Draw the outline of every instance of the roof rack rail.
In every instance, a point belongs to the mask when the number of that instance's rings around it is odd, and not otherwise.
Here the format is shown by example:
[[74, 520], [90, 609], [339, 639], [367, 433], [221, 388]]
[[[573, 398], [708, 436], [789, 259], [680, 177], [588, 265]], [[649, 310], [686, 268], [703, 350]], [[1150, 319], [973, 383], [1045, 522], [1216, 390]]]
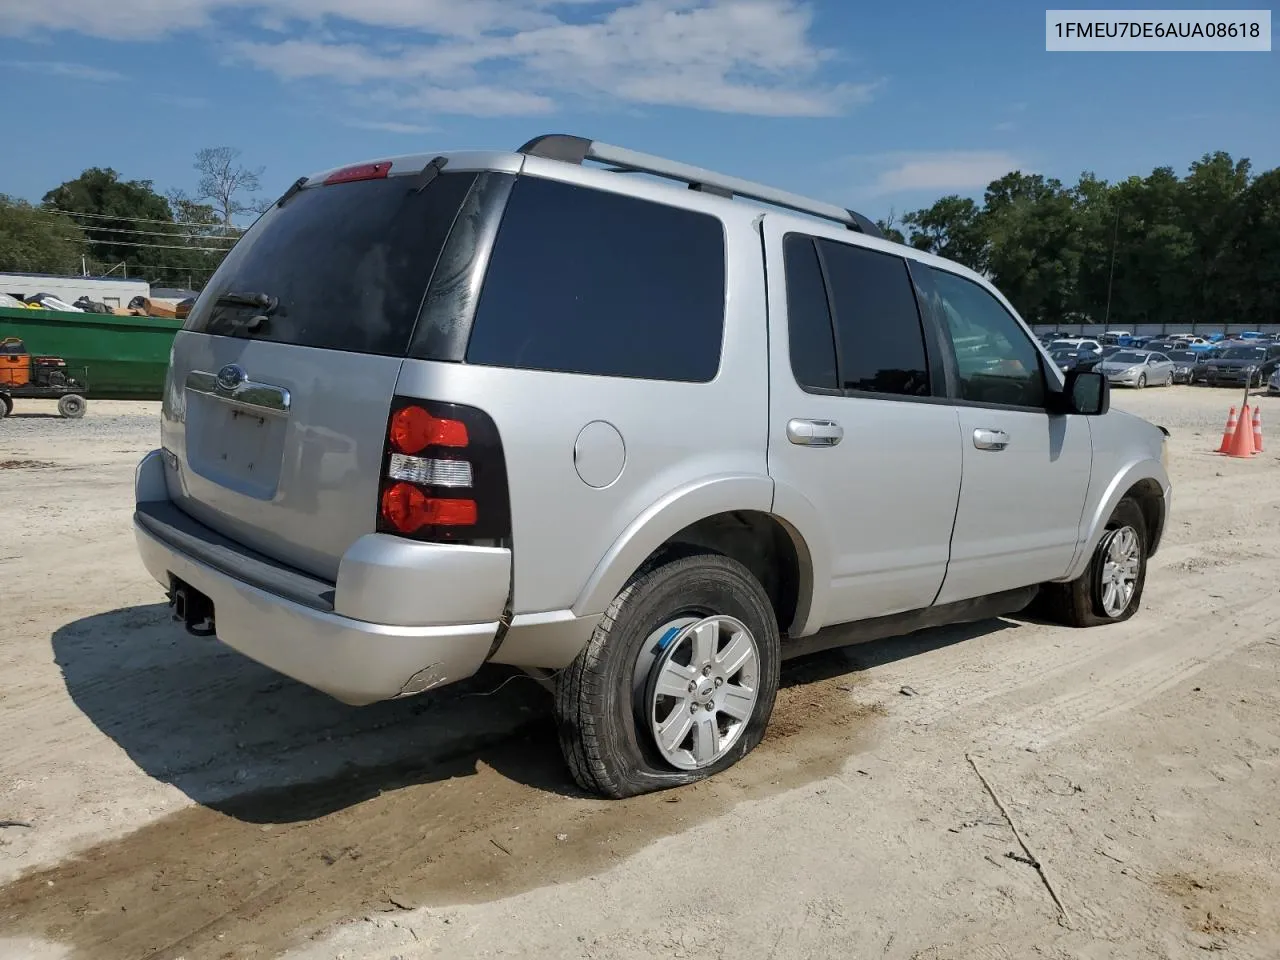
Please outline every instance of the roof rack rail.
[[884, 234], [874, 222], [860, 213], [764, 185], [633, 150], [566, 134], [549, 134], [536, 137], [517, 149], [522, 154], [580, 165], [591, 159], [619, 172], [642, 172], [685, 183], [692, 189], [728, 198], [738, 196], [841, 223], [851, 230], [884, 239]]

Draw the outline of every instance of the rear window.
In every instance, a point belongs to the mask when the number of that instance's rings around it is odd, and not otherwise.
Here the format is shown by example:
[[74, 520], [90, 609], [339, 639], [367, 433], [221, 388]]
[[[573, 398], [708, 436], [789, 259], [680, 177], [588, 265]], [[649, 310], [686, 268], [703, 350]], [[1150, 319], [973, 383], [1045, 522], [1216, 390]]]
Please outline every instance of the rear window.
[[542, 178], [521, 177], [515, 182], [500, 226], [478, 304], [466, 355], [468, 363], [580, 374], [688, 382], [712, 381], [719, 370], [723, 334], [726, 272], [723, 226], [718, 218], [695, 211]]
[[427, 285], [458, 211], [476, 177], [471, 173], [444, 173], [415, 194], [416, 177], [401, 176], [307, 188], [294, 195], [282, 208], [272, 208], [240, 239], [213, 276], [184, 325], [184, 330], [230, 336], [243, 332], [243, 324], [261, 311], [253, 307], [218, 300], [232, 294], [266, 294], [279, 302], [264, 324], [250, 335], [257, 340], [352, 352], [401, 356], [406, 352]]

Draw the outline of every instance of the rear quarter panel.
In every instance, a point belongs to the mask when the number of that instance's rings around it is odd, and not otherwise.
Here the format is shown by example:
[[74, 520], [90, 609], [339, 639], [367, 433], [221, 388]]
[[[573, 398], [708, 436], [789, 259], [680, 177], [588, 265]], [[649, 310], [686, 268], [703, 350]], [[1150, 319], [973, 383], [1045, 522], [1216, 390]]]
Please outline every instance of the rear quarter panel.
[[[571, 609], [583, 614], [601, 613], [648, 553], [685, 525], [710, 514], [735, 509], [768, 510], [773, 495], [765, 458], [767, 435], [767, 344], [765, 286], [761, 249], [751, 210], [721, 199], [689, 192], [683, 204], [715, 215], [724, 223], [726, 250], [726, 313], [720, 369], [712, 382], [701, 384], [604, 377], [416, 360], [404, 362], [396, 393], [478, 406], [492, 417], [502, 438], [509, 480], [512, 518], [514, 615]], [[606, 487], [588, 487], [575, 467], [575, 445], [582, 429], [596, 420], [611, 424], [622, 436], [626, 457], [621, 475]], [[671, 188], [598, 171], [530, 158], [525, 171], [612, 191], [625, 184], [630, 195], [671, 203]]]

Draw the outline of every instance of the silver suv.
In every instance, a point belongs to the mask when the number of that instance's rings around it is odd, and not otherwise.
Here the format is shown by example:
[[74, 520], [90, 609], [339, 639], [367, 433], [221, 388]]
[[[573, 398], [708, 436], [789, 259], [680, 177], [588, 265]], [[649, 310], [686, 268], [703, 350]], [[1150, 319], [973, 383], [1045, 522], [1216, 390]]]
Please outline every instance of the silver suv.
[[553, 134], [515, 151], [399, 157], [302, 178], [241, 238], [205, 289], [174, 343], [163, 404], [161, 444], [137, 468], [135, 529], [141, 557], [189, 628], [352, 705], [415, 694], [467, 677], [489, 661], [524, 668], [552, 687], [565, 757], [582, 787], [615, 798], [689, 782], [727, 768], [759, 743], [773, 707], [782, 659], [949, 622], [1012, 614], [1037, 601], [1048, 615], [1078, 627], [1125, 620], [1138, 610], [1148, 561], [1165, 530], [1171, 500], [1162, 429], [1109, 407], [1102, 375], [1059, 372], [1002, 295], [970, 269], [889, 241], [862, 215], [785, 192], [599, 142]]

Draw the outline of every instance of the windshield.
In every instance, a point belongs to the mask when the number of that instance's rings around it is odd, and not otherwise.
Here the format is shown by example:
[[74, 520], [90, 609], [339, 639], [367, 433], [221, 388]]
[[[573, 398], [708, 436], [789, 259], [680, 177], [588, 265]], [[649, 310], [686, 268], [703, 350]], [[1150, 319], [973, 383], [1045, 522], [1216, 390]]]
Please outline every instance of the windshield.
[[1257, 360], [1264, 360], [1266, 356], [1266, 352], [1264, 348], [1248, 347], [1233, 347], [1225, 349], [1221, 352], [1220, 357], [1224, 359]]
[[1121, 363], [1134, 364], [1145, 363], [1147, 356], [1146, 354], [1129, 351], [1119, 351], [1109, 358], [1109, 362], [1114, 363]]
[[1168, 353], [1168, 355], [1172, 360], [1182, 362], [1190, 362], [1195, 360], [1197, 355], [1194, 351], [1186, 350], [1179, 350]]

